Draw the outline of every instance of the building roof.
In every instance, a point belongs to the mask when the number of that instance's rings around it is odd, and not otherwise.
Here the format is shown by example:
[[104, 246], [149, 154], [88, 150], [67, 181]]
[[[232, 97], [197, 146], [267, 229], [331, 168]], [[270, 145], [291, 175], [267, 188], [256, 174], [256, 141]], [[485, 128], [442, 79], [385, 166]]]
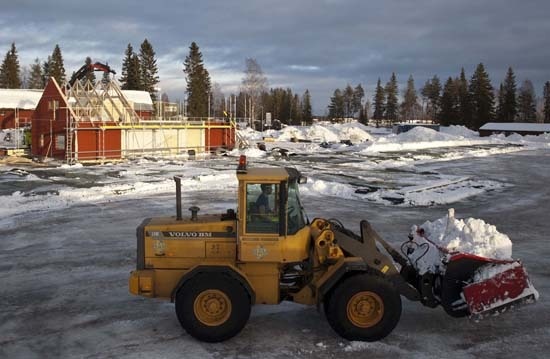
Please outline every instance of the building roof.
[[27, 109], [34, 110], [43, 94], [43, 89], [0, 89], [0, 108], [3, 109]]
[[[41, 98], [44, 90], [40, 89], [0, 89], [0, 109], [25, 109], [34, 110]], [[126, 90], [122, 90], [122, 92], [129, 102], [133, 104], [135, 110], [149, 111], [153, 111], [153, 103], [149, 93], [146, 91]]]
[[522, 132], [550, 132], [550, 124], [548, 123], [501, 123], [489, 122], [482, 126], [479, 130], [499, 131]]
[[122, 92], [129, 102], [133, 103], [134, 110], [151, 111], [153, 110], [153, 103], [149, 93], [147, 91], [127, 90], [122, 90]]

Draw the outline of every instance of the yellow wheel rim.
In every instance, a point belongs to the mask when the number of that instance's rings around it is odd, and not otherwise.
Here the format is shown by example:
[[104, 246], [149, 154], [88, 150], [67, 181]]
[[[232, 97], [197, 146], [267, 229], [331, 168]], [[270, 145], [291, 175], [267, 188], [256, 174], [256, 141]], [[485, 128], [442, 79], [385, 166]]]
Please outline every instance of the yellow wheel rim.
[[219, 290], [213, 289], [209, 289], [200, 293], [196, 298], [194, 302], [194, 313], [197, 319], [203, 324], [209, 326], [218, 326], [227, 321], [230, 316], [232, 309], [231, 302], [226, 294]]
[[363, 291], [358, 293], [357, 293], [348, 301], [347, 308], [347, 317], [356, 327], [367, 328], [374, 326], [382, 319], [384, 312], [384, 304], [380, 296], [375, 293], [368, 291]]

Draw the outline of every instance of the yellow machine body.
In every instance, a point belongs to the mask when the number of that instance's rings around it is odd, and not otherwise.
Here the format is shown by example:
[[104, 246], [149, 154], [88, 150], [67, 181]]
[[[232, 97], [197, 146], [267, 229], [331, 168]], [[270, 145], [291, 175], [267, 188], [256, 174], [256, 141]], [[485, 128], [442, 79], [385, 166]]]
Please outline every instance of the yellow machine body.
[[[194, 218], [186, 218], [178, 219], [177, 216], [147, 219], [137, 228], [138, 246], [138, 269], [130, 273], [129, 288], [132, 294], [148, 297], [172, 299], [183, 277], [198, 267], [211, 267], [224, 268], [240, 275], [253, 291], [255, 300], [253, 304], [276, 304], [284, 299], [280, 287], [280, 280], [283, 267], [288, 264], [306, 261], [310, 257], [312, 243], [317, 243], [311, 240], [312, 230], [301, 217], [300, 223], [289, 230], [288, 212], [289, 174], [285, 168], [259, 168], [249, 170], [245, 173], [238, 173], [238, 210], [234, 218], [226, 219], [219, 215], [198, 215]], [[269, 184], [276, 188], [272, 196], [274, 200], [275, 221], [266, 220], [254, 225], [253, 202], [250, 200], [258, 196], [257, 189], [260, 184]], [[314, 305], [316, 293], [307, 289], [293, 294], [295, 301]], [[328, 255], [325, 246], [330, 240], [324, 232], [321, 246], [315, 245], [325, 259]], [[333, 257], [343, 256], [341, 251], [333, 252]]]

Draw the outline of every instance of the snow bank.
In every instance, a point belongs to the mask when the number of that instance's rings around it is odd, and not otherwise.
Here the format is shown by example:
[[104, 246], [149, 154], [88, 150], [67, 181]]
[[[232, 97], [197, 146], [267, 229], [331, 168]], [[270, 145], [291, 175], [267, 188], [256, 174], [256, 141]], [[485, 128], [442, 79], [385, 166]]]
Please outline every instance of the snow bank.
[[411, 142], [434, 141], [449, 141], [456, 140], [457, 136], [436, 131], [432, 129], [418, 126], [420, 127], [415, 127], [408, 131], [400, 134], [396, 136], [397, 142]]
[[[511, 260], [512, 252], [512, 243], [508, 236], [499, 232], [494, 225], [489, 224], [480, 219], [468, 218], [464, 220], [454, 218], [454, 209], [450, 208], [446, 216], [432, 222], [428, 221], [421, 225], [412, 227], [411, 232], [414, 244], [409, 244], [411, 251], [409, 258], [420, 274], [429, 273], [445, 272], [443, 263], [449, 253], [458, 252], [468, 253], [484, 257], [503, 260]], [[425, 232], [421, 235], [419, 229]], [[444, 249], [440, 251], [436, 246]]]
[[466, 138], [474, 138], [479, 137], [479, 133], [475, 131], [469, 129], [463, 126], [452, 125], [450, 126], [441, 126], [440, 128], [440, 132], [451, 135]]
[[257, 141], [262, 140], [265, 136], [274, 138], [278, 141], [289, 142], [294, 139], [303, 140], [308, 140], [314, 142], [329, 142], [336, 143], [342, 140], [350, 140], [353, 144], [373, 140], [373, 138], [369, 133], [369, 127], [363, 125], [357, 122], [342, 124], [334, 124], [326, 123], [309, 126], [287, 126], [279, 131], [269, 130], [262, 132], [255, 131], [249, 128], [243, 130], [239, 130], [239, 134], [249, 140]]
[[[289, 142], [284, 146], [293, 147], [292, 140], [306, 140], [315, 143], [325, 142], [338, 143], [344, 140], [350, 140], [355, 146], [351, 148], [333, 147], [329, 150], [336, 151], [357, 152], [368, 154], [386, 152], [412, 151], [448, 147], [487, 145], [502, 145], [511, 144], [531, 148], [550, 148], [550, 133], [537, 136], [526, 136], [514, 135], [507, 137], [503, 135], [495, 135], [487, 137], [480, 137], [478, 133], [463, 126], [441, 126], [439, 131], [419, 126], [398, 135], [389, 133], [387, 129], [370, 127], [355, 121], [350, 123], [340, 124], [333, 124], [326, 122], [319, 123], [312, 126], [286, 126], [279, 131], [271, 130], [259, 132], [249, 128], [238, 131], [241, 136], [247, 138], [250, 142], [261, 141], [265, 137], [270, 137], [279, 142]], [[313, 149], [309, 147], [303, 147], [297, 152], [313, 152], [320, 151], [320, 148]], [[323, 152], [327, 152], [326, 148], [322, 150]]]

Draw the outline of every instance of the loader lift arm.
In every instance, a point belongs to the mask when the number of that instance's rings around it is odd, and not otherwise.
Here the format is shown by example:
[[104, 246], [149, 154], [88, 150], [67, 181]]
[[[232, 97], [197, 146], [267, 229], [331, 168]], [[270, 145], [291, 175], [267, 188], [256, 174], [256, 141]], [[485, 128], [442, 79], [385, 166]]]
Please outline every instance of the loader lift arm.
[[338, 221], [330, 220], [335, 237], [335, 241], [344, 251], [350, 255], [362, 258], [368, 266], [384, 274], [389, 281], [393, 284], [400, 294], [412, 301], [416, 301], [420, 300], [420, 293], [403, 278], [390, 258], [381, 252], [376, 245], [376, 242], [380, 243], [392, 258], [403, 267], [407, 266], [407, 259], [402, 256], [385, 241], [378, 234], [367, 220], [362, 220], [360, 224], [361, 232], [360, 236], [345, 228]]
[[100, 71], [108, 73], [116, 74], [117, 73], [107, 65], [99, 62], [96, 62], [92, 64], [87, 64], [83, 65], [80, 69], [75, 72], [71, 78], [68, 84], [71, 87], [79, 80], [83, 78], [88, 74], [95, 71]]

